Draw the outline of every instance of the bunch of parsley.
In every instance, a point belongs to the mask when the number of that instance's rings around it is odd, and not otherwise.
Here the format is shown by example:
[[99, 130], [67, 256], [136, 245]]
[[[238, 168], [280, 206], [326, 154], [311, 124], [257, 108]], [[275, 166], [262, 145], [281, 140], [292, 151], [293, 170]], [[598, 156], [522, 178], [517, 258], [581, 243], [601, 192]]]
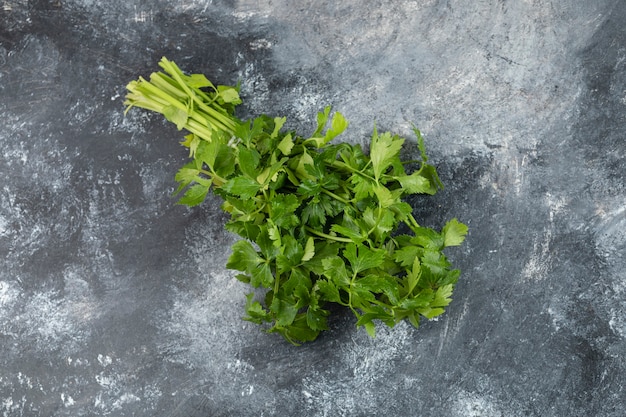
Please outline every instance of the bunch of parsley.
[[[141, 107], [157, 112], [189, 133], [182, 144], [188, 149], [191, 160], [176, 173], [180, 203], [195, 206], [203, 201], [210, 189], [224, 200], [222, 209], [231, 215], [225, 228], [243, 238], [233, 245], [227, 268], [239, 271], [238, 279], [262, 291], [248, 293], [244, 319], [264, 326], [268, 332], [277, 332], [293, 344], [314, 340], [327, 326], [328, 306], [335, 303], [350, 309], [356, 317], [356, 323], [374, 337], [376, 320], [391, 327], [405, 319], [418, 328], [421, 316], [431, 319], [444, 312], [460, 273], [459, 269], [453, 269], [442, 251], [445, 247], [461, 245], [468, 228], [455, 219], [448, 221], [440, 232], [419, 225], [412, 214], [412, 207], [402, 199], [411, 194], [434, 194], [442, 185], [434, 167], [428, 164], [421, 132], [414, 128], [421, 160], [404, 162], [398, 158], [405, 139], [389, 133], [373, 132], [368, 155], [359, 145], [329, 143], [349, 125], [341, 114], [326, 107], [317, 117], [317, 129], [307, 138], [282, 130], [286, 119], [261, 116], [249, 121], [240, 121], [234, 115], [235, 106], [241, 103], [237, 87], [215, 86], [202, 74], [185, 75], [175, 63], [163, 58], [159, 64], [164, 71], [129, 83], [126, 105]], [[405, 167], [411, 163], [419, 168], [409, 173]]]

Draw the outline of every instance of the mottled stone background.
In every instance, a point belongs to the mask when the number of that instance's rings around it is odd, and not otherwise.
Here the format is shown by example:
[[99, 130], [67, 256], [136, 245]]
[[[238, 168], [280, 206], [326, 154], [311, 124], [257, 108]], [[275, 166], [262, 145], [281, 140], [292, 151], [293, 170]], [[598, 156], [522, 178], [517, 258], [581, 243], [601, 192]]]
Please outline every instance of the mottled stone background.
[[[619, 0], [400, 0], [396, 1], [176, 0], [6, 0], [0, 2], [0, 304], [0, 416], [543, 416], [624, 416], [626, 412], [626, 132], [626, 2]], [[352, 122], [342, 140], [365, 143], [373, 125], [410, 137], [413, 122], [423, 131], [432, 160], [447, 188], [435, 197], [411, 200], [421, 223], [438, 228], [455, 216], [471, 227], [466, 244], [447, 253], [463, 273], [447, 313], [417, 330], [403, 323], [371, 340], [349, 314], [339, 314], [319, 341], [295, 348], [241, 320], [247, 287], [224, 268], [234, 236], [224, 231], [219, 199], [211, 196], [203, 206], [191, 209], [175, 205], [173, 175], [186, 159], [179, 131], [158, 117], [137, 109], [123, 117], [125, 84], [154, 70], [163, 55], [190, 72], [201, 72], [218, 83], [242, 82], [243, 114], [287, 115], [290, 126], [309, 133], [317, 111], [330, 103]]]

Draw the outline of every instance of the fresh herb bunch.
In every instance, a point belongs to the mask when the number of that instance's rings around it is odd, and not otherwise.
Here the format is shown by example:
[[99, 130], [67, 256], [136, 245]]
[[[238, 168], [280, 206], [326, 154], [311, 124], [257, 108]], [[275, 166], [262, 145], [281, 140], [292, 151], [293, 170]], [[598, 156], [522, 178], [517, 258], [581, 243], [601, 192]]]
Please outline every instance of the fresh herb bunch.
[[[442, 251], [445, 247], [461, 245], [468, 228], [455, 219], [448, 221], [440, 232], [419, 225], [412, 214], [412, 207], [401, 199], [411, 194], [434, 194], [442, 185], [435, 168], [429, 165], [421, 133], [415, 129], [420, 160], [401, 162], [399, 155], [405, 140], [395, 135], [373, 131], [368, 156], [359, 145], [329, 143], [347, 128], [348, 123], [338, 111], [332, 115], [330, 106], [317, 115], [317, 129], [307, 138], [282, 129], [287, 118], [273, 118], [263, 115], [249, 121], [240, 121], [234, 115], [235, 106], [241, 103], [237, 87], [215, 86], [202, 74], [185, 75], [175, 63], [163, 58], [159, 64], [165, 72], [152, 73], [149, 80], [141, 78], [128, 84], [127, 109], [136, 106], [160, 113], [182, 130], [190, 132], [182, 143], [188, 149], [191, 160], [176, 173], [181, 204], [194, 206], [202, 202], [210, 189], [225, 200], [222, 207], [231, 217], [225, 227], [243, 238], [235, 243], [226, 267], [240, 272], [238, 279], [264, 291], [264, 295], [253, 292], [247, 295], [244, 319], [264, 326], [268, 332], [277, 332], [293, 344], [314, 340], [322, 330], [327, 330], [328, 306], [333, 303], [348, 307], [371, 336], [375, 336], [375, 322], [379, 321], [391, 327], [405, 319], [418, 328], [421, 316], [431, 319], [443, 313], [460, 274], [459, 269], [453, 269]], [[407, 165], [417, 166], [417, 170], [407, 173]], [[404, 233], [398, 232], [403, 223]]]

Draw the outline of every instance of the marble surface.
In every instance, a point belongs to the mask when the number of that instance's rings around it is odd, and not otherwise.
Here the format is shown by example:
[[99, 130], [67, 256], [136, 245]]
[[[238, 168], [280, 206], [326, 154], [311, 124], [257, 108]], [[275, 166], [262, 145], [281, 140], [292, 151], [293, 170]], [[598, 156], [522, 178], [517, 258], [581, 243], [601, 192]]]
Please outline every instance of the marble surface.
[[[462, 1], [458, 0], [341, 1], [57, 0], [5, 0], [0, 9], [0, 233], [0, 416], [549, 416], [623, 416], [626, 412], [626, 163], [626, 3], [619, 0]], [[243, 114], [286, 115], [291, 127], [311, 132], [315, 113], [330, 103], [352, 123], [342, 140], [365, 143], [374, 125], [410, 137], [411, 122], [423, 130], [432, 159], [447, 189], [432, 198], [411, 200], [422, 223], [436, 228], [456, 216], [471, 227], [466, 244], [447, 253], [463, 273], [446, 314], [416, 330], [403, 323], [371, 340], [349, 314], [339, 314], [319, 341], [295, 348], [241, 320], [247, 287], [224, 268], [234, 236], [224, 231], [219, 199], [211, 196], [204, 205], [191, 209], [175, 205], [173, 175], [186, 158], [179, 132], [158, 117], [136, 109], [124, 117], [122, 104], [126, 82], [155, 70], [162, 55], [221, 84], [242, 81]]]

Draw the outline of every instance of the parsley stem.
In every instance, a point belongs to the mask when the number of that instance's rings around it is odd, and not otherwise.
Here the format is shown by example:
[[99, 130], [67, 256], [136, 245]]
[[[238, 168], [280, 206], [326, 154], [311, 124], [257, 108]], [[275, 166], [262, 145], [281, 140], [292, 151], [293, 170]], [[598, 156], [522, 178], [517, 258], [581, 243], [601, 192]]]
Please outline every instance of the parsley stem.
[[210, 142], [212, 137], [212, 132], [211, 128], [196, 121], [189, 118], [184, 128], [195, 134], [202, 139]]
[[372, 228], [367, 232], [367, 236], [368, 236], [374, 232], [379, 225], [382, 218], [383, 209], [379, 201], [378, 214], [376, 222]]
[[162, 60], [162, 66], [179, 84], [188, 95], [201, 109], [205, 111], [212, 120], [209, 121], [217, 125], [220, 129], [232, 134], [236, 128], [236, 124], [233, 120], [222, 113], [207, 105], [194, 93], [181, 77], [182, 72], [173, 62]]
[[374, 182], [376, 182], [376, 179], [366, 174], [361, 171], [354, 168], [344, 162], [338, 160], [334, 160], [331, 165], [337, 168], [344, 169], [345, 169], [358, 175]]
[[275, 275], [274, 279], [274, 283], [273, 296], [276, 297], [277, 297], [279, 289], [280, 279], [280, 275], [277, 269]]
[[417, 228], [418, 230], [420, 227], [420, 226], [412, 214], [410, 214], [407, 216], [407, 220], [405, 220], [405, 223], [415, 232]]
[[351, 201], [344, 199], [346, 198], [341, 197], [334, 193], [326, 189], [322, 188], [321, 191], [331, 197], [347, 205], [351, 203]]
[[217, 180], [218, 184], [215, 185], [222, 185], [228, 181], [215, 173], [211, 171], [208, 171], [204, 169], [200, 169], [199, 171], [203, 174], [207, 175], [207, 176], [215, 181]]
[[357, 277], [357, 273], [353, 273], [353, 275], [350, 281], [350, 285], [349, 287], [350, 291], [348, 293], [348, 303], [349, 307], [354, 313], [358, 318], [358, 314], [357, 312], [354, 308], [352, 304], [352, 295], [353, 293], [352, 288], [354, 284]]
[[133, 92], [138, 94], [144, 97], [149, 100], [155, 100], [162, 99], [161, 103], [165, 103], [176, 107], [186, 112], [187, 110], [186, 106], [165, 91], [159, 88], [151, 83], [147, 80], [142, 77], [139, 77], [139, 81], [133, 86], [135, 87]]
[[305, 226], [305, 229], [311, 233], [312, 233], [320, 237], [322, 237], [331, 240], [337, 241], [339, 242], [350, 243], [354, 242], [350, 239], [337, 236], [333, 236], [319, 231], [314, 229], [309, 226]]
[[[226, 115], [201, 103], [196, 111], [189, 111], [186, 105], [181, 102], [180, 96], [181, 92], [173, 87], [166, 89], [147, 80], [142, 77], [140, 77], [138, 82], [131, 82], [128, 87], [132, 94], [129, 95], [127, 105], [142, 107], [163, 114], [165, 109], [169, 106], [173, 106], [183, 111], [188, 114], [188, 118], [185, 128], [193, 133], [197, 134], [205, 140], [210, 140], [211, 136], [211, 129], [221, 130], [233, 134], [236, 124], [234, 118], [230, 118]], [[194, 97], [194, 101], [198, 102], [199, 99], [190, 92], [190, 96]]]

